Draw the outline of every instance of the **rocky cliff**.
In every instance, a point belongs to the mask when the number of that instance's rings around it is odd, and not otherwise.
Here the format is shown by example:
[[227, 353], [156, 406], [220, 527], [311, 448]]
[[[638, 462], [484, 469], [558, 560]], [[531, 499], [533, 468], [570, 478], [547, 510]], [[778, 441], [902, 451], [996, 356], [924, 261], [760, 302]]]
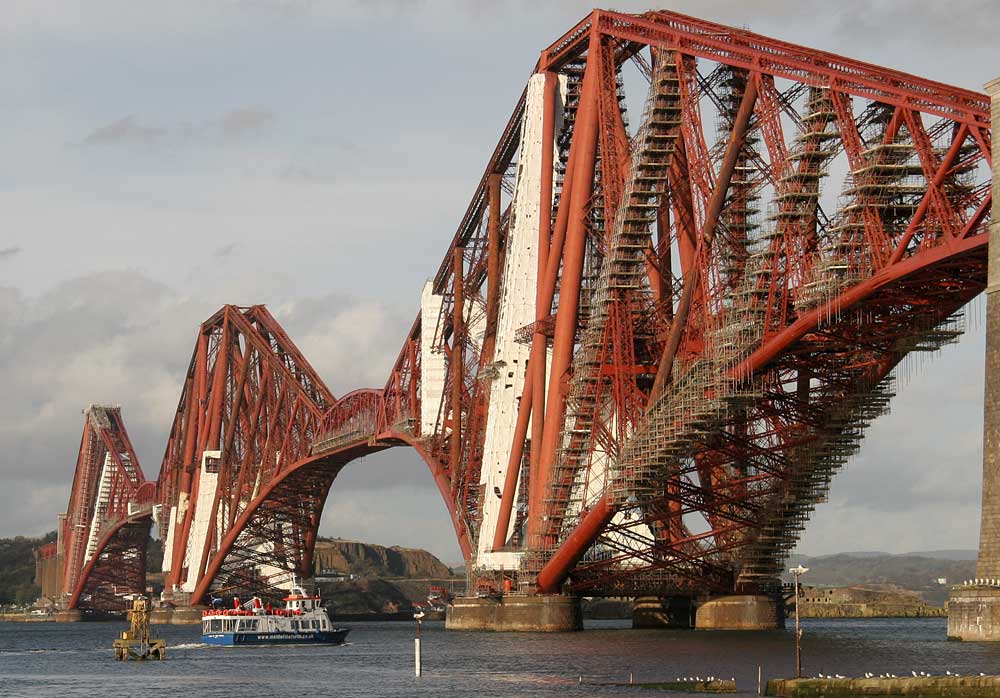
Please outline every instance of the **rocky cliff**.
[[344, 575], [354, 575], [359, 577], [440, 579], [451, 577], [451, 572], [439, 559], [425, 550], [404, 548], [396, 546], [389, 547], [349, 540], [321, 538], [315, 544], [314, 563], [317, 576]]

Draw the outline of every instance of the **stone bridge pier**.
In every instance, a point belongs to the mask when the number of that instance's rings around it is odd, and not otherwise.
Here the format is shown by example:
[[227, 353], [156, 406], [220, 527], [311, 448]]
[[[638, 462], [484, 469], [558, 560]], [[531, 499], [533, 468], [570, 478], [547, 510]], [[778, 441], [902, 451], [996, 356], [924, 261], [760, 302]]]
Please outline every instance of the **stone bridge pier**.
[[[983, 483], [980, 540], [976, 578], [953, 588], [948, 608], [948, 639], [971, 641], [1000, 641], [1000, 292], [1000, 243], [989, 247], [987, 298], [987, 325], [984, 406], [983, 457]], [[995, 235], [1000, 227], [1000, 160], [1000, 145], [992, 141], [992, 166], [993, 182], [991, 220], [991, 233]], [[992, 130], [1000, 126], [1000, 77], [984, 86], [991, 97]]]

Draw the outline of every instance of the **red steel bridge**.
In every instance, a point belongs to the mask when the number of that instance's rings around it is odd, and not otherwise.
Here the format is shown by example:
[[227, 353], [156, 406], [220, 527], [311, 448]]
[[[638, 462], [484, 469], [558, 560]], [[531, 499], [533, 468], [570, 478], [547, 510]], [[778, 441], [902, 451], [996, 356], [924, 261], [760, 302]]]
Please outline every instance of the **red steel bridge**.
[[991, 195], [989, 102], [985, 95], [663, 10], [634, 15], [595, 10], [541, 53], [432, 280], [421, 290], [420, 309], [383, 386], [335, 397], [264, 306], [225, 306], [200, 326], [156, 482], [145, 480], [116, 408], [89, 408], [69, 507], [51, 556], [60, 559], [60, 591], [69, 607], [111, 607], [127, 588], [142, 588], [145, 536], [154, 518], [164, 544], [167, 593], [196, 605], [213, 593], [278, 590], [295, 572], [309, 577], [321, 510], [341, 468], [363, 455], [401, 445], [417, 450], [436, 482], [475, 585], [519, 594], [650, 595], [773, 592], [784, 558], [835, 474], [858, 450], [868, 425], [890, 407], [894, 369], [911, 352], [935, 351], [962, 333], [961, 309], [985, 288]]

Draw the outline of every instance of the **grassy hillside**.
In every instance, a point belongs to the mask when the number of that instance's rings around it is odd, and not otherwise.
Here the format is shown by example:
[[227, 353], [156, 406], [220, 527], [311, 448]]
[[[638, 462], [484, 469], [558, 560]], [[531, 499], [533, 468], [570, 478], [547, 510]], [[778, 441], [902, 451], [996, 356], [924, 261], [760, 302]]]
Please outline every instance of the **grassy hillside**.
[[25, 604], [33, 602], [40, 593], [40, 589], [33, 583], [35, 571], [34, 548], [55, 540], [56, 532], [51, 532], [40, 538], [18, 536], [14, 538], [0, 539], [0, 605]]

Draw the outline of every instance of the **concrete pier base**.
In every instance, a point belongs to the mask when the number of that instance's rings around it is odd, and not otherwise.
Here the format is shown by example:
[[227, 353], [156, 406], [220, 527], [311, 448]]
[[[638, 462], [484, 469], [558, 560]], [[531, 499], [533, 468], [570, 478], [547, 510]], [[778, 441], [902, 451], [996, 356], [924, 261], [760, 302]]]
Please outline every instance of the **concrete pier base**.
[[966, 641], [1000, 641], [1000, 588], [993, 586], [957, 586], [952, 589], [948, 606], [948, 620], [947, 633], [948, 639]]
[[637, 629], [652, 628], [681, 628], [686, 629], [694, 627], [695, 610], [692, 598], [681, 596], [671, 597], [639, 597], [634, 600], [632, 612], [632, 627]]
[[160, 606], [151, 610], [149, 622], [153, 625], [184, 625], [201, 624], [202, 612], [207, 609], [207, 606], [199, 605], [197, 606]]
[[80, 622], [84, 620], [83, 612], [78, 609], [68, 609], [64, 610], [56, 611], [54, 618], [55, 622]]
[[785, 628], [783, 606], [779, 599], [764, 595], [733, 595], [707, 598], [696, 602], [695, 619], [695, 629], [734, 630], [768, 630]]
[[582, 615], [579, 597], [571, 596], [554, 595], [542, 596], [465, 597], [455, 599], [447, 608], [445, 628], [449, 630], [535, 632], [562, 632], [582, 629]]

